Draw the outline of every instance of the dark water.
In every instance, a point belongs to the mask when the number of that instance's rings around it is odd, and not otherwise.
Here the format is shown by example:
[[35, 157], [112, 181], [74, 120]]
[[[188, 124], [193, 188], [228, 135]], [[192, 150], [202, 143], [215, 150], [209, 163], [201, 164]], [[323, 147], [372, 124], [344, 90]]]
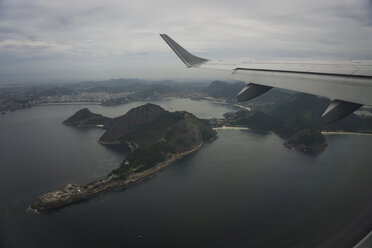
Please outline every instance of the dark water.
[[[55, 190], [70, 182], [84, 183], [103, 177], [120, 163], [124, 155], [106, 148], [95, 142], [104, 131], [99, 129], [80, 129], [62, 125], [62, 121], [83, 106], [66, 105], [62, 106], [41, 106], [0, 116], [0, 246], [9, 247], [351, 247], [355, 241], [372, 229], [372, 167], [371, 160], [372, 137], [364, 136], [338, 135], [327, 136], [329, 147], [321, 156], [310, 156], [282, 147], [283, 141], [273, 134], [263, 134], [250, 131], [224, 130], [218, 132], [219, 138], [194, 154], [175, 163], [143, 182], [125, 190], [109, 193], [82, 203], [72, 205], [54, 212], [36, 214], [26, 210], [38, 195], [47, 191]], [[226, 106], [207, 102], [176, 99], [157, 103], [170, 110], [187, 110], [201, 117], [221, 117], [224, 112], [234, 110]], [[142, 103], [114, 107], [88, 106], [92, 111], [110, 116], [117, 116]]]

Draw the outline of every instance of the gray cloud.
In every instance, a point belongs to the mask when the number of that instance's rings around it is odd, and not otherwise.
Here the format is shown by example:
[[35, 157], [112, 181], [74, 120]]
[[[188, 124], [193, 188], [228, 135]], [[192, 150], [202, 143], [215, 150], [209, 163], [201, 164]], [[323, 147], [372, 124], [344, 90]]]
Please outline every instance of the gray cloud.
[[322, 1], [284, 0], [280, 1], [268, 0], [255, 1], [251, 0], [235, 0], [227, 2], [223, 0], [207, 1], [194, 0], [182, 1], [160, 0], [156, 1], [146, 0], [75, 1], [71, 0], [0, 0], [0, 81], [9, 78], [23, 80], [30, 79], [63, 78], [81, 80], [120, 77], [161, 78], [212, 77], [221, 76], [211, 71], [187, 70], [158, 36], [159, 33], [168, 33], [191, 51], [209, 58], [238, 57], [265, 58], [290, 57], [319, 58], [336, 58], [372, 59], [372, 0], [336, 0]]

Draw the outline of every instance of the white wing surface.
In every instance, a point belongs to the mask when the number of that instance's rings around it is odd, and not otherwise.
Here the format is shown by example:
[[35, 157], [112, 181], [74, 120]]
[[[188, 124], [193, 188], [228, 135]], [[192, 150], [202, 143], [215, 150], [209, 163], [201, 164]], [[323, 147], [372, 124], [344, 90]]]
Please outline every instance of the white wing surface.
[[245, 101], [260, 95], [274, 87], [297, 91], [321, 96], [334, 100], [322, 116], [324, 122], [329, 123], [339, 120], [364, 105], [372, 105], [372, 61], [362, 60], [326, 61], [277, 60], [273, 61], [255, 60], [210, 60], [196, 56], [190, 53], [165, 34], [161, 34], [161, 36], [183, 62], [189, 67], [206, 68], [210, 69], [227, 70], [232, 72], [230, 78], [248, 83], [237, 96], [239, 101]]

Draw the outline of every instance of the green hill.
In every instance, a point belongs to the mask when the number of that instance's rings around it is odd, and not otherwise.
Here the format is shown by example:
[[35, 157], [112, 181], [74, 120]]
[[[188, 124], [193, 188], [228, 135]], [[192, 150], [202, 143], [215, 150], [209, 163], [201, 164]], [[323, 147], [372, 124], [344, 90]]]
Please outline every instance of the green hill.
[[131, 152], [127, 154], [125, 159], [119, 168], [113, 171], [113, 174], [119, 174], [122, 176], [127, 176], [132, 173], [142, 171], [150, 168], [161, 162], [165, 161], [170, 155], [180, 154], [191, 150], [214, 138], [217, 134], [210, 126], [208, 121], [197, 118], [193, 114], [183, 111], [169, 112], [154, 104], [146, 104], [131, 110], [125, 115], [115, 119], [112, 125], [100, 139], [99, 142], [103, 144], [127, 144], [132, 148]]
[[213, 81], [211, 84], [203, 89], [203, 92], [209, 96], [216, 98], [219, 98], [236, 99], [236, 95], [240, 92], [245, 85], [245, 83], [236, 83], [230, 84], [225, 82], [217, 81]]
[[239, 111], [235, 113], [230, 113], [225, 116], [230, 124], [238, 126], [244, 126], [255, 130], [264, 131], [272, 131], [281, 137], [287, 140], [285, 144], [287, 147], [296, 148], [306, 152], [319, 153], [323, 151], [326, 147], [326, 140], [320, 131], [338, 131], [361, 132], [372, 132], [372, 118], [363, 118], [353, 114], [337, 122], [330, 125], [325, 125], [320, 118], [322, 114], [330, 103], [330, 100], [312, 95], [301, 93], [288, 95], [282, 99], [279, 103], [271, 105], [268, 109], [263, 108], [262, 111]]
[[75, 114], [64, 121], [63, 124], [67, 125], [71, 125], [81, 127], [93, 127], [100, 126], [106, 128], [111, 124], [112, 120], [111, 118], [102, 116], [103, 115], [93, 113], [87, 108], [83, 108], [75, 113]]

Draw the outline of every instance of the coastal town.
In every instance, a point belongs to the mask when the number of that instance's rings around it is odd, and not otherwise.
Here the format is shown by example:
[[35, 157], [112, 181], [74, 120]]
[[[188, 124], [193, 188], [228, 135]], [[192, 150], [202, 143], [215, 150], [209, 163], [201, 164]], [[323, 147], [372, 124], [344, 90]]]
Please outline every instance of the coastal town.
[[185, 90], [177, 86], [160, 86], [155, 84], [145, 85], [139, 84], [132, 87], [126, 86], [125, 83], [122, 85], [110, 87], [111, 86], [94, 87], [89, 84], [85, 87], [75, 88], [71, 86], [31, 86], [26, 88], [20, 87], [22, 86], [9, 88], [5, 87], [0, 87], [0, 112], [13, 111], [39, 105], [54, 104], [98, 104], [106, 106], [111, 106], [123, 104], [134, 101], [148, 101], [166, 98], [167, 97], [190, 98], [200, 99], [208, 96], [207, 94], [193, 90]]

